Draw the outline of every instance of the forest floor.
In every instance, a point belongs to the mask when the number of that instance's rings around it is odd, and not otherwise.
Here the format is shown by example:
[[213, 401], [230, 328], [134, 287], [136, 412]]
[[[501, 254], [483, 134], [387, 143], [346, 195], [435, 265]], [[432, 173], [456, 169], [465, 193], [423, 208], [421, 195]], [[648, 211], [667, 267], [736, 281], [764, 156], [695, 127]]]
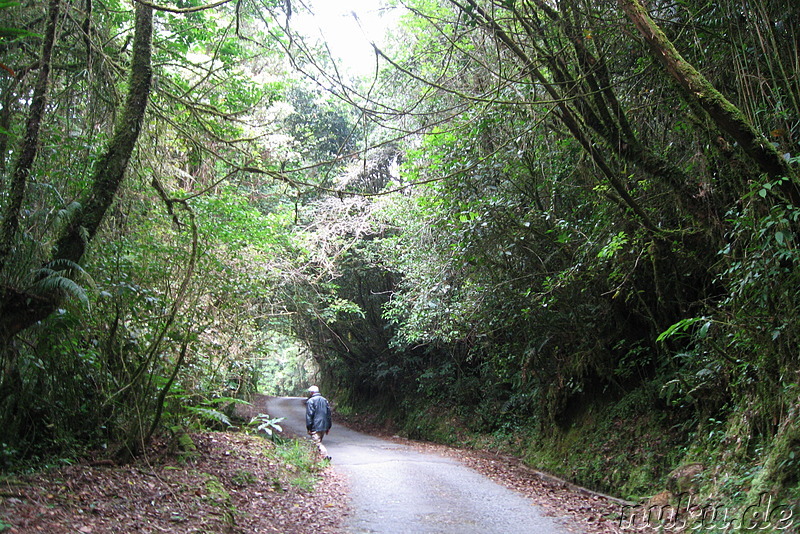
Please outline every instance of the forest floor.
[[[203, 432], [190, 434], [197, 450], [190, 455], [176, 454], [168, 442], [158, 443], [134, 463], [123, 465], [92, 459], [30, 475], [0, 478], [0, 532], [7, 533], [97, 534], [102, 533], [285, 533], [340, 532], [349, 512], [346, 479], [324, 461], [308, 467], [313, 483], [297, 468], [281, 460], [276, 445], [262, 437], [236, 432]], [[426, 452], [453, 457], [501, 484], [524, 494], [549, 515], [571, 519], [586, 534], [620, 533], [618, 518], [622, 504], [614, 499], [586, 491], [530, 469], [514, 458], [489, 452], [464, 450], [383, 435], [387, 439], [397, 440]]]
[[89, 460], [31, 475], [0, 478], [0, 533], [90, 534], [111, 533], [279, 533], [336, 532], [347, 507], [346, 486], [342, 478], [332, 469], [320, 463], [316, 467], [316, 484], [296, 483], [303, 474], [283, 463], [276, 453], [275, 445], [262, 437], [233, 432], [205, 432], [190, 434], [198, 450], [193, 458], [183, 458], [168, 451], [164, 444], [158, 444], [143, 457], [130, 464], [121, 465]]

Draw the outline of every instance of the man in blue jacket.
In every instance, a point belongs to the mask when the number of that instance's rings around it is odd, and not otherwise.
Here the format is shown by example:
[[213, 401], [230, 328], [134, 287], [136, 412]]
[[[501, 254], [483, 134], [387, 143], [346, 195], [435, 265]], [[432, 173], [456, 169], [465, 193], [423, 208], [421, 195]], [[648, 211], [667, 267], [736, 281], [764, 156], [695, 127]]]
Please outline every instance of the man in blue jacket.
[[329, 402], [321, 395], [318, 386], [310, 386], [307, 391], [308, 399], [306, 402], [306, 428], [313, 441], [318, 448], [320, 454], [324, 459], [331, 460], [326, 448], [322, 442], [323, 438], [329, 431], [332, 425], [331, 414]]

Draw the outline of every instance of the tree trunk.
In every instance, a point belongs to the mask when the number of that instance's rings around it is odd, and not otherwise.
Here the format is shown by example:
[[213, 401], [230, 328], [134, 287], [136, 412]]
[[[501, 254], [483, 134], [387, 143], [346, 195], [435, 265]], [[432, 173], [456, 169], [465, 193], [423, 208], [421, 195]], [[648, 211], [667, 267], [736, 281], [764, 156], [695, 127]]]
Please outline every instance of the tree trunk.
[[93, 239], [107, 210], [111, 205], [121, 184], [141, 129], [149, 97], [152, 79], [151, 52], [151, 44], [153, 20], [153, 8], [137, 2], [136, 7], [135, 31], [129, 88], [123, 111], [107, 150], [94, 169], [93, 184], [91, 190], [81, 200], [80, 214], [65, 230], [57, 244], [55, 258], [78, 262], [84, 253], [87, 243]]
[[[80, 261], [87, 245], [95, 235], [106, 212], [111, 205], [122, 182], [130, 158], [140, 133], [150, 92], [152, 79], [151, 50], [153, 19], [153, 8], [136, 3], [135, 30], [128, 92], [121, 119], [116, 126], [114, 134], [104, 154], [95, 167], [91, 189], [80, 201], [81, 207], [77, 215], [58, 238], [53, 260]], [[0, 341], [6, 341], [18, 333], [50, 315], [58, 305], [58, 296], [54, 295], [49, 298], [35, 297], [13, 288], [1, 287], [0, 292]]]
[[619, 0], [622, 8], [648, 44], [652, 53], [678, 83], [683, 90], [684, 98], [703, 109], [711, 118], [720, 130], [734, 139], [761, 171], [773, 179], [784, 177], [791, 179], [783, 189], [794, 205], [800, 204], [800, 192], [794, 180], [794, 175], [788, 164], [769, 141], [752, 126], [741, 111], [724, 97], [706, 78], [682, 57], [673, 44], [651, 18], [639, 0]]
[[61, 4], [61, 0], [51, 0], [48, 9], [48, 17], [40, 56], [38, 76], [32, 97], [26, 131], [19, 158], [13, 172], [10, 183], [9, 198], [2, 221], [2, 228], [0, 232], [0, 271], [1, 273], [13, 249], [19, 225], [19, 218], [25, 195], [27, 182], [38, 151], [40, 129], [47, 103], [52, 56]]

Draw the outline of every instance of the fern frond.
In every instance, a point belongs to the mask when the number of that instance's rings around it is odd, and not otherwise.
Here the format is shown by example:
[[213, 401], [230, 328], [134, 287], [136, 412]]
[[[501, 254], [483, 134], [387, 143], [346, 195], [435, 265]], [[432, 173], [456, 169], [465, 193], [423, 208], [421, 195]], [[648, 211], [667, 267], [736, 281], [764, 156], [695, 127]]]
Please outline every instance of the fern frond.
[[233, 426], [228, 416], [220, 411], [211, 408], [186, 406], [185, 408], [189, 412], [198, 415], [207, 420], [216, 421], [224, 424], [227, 426]]
[[88, 273], [77, 263], [71, 260], [67, 259], [59, 258], [60, 259], [55, 259], [46, 264], [44, 268], [49, 268], [58, 271], [66, 271], [75, 272], [89, 278]]
[[[30, 288], [30, 292], [44, 295], [63, 294], [77, 299], [88, 308], [90, 308], [89, 300], [85, 290], [74, 281], [59, 274], [58, 272], [50, 271], [51, 273], [36, 281]], [[43, 269], [39, 271], [47, 271]]]
[[76, 298], [90, 310], [90, 303], [86, 291], [83, 286], [76, 281], [77, 279], [94, 288], [96, 285], [93, 279], [81, 266], [74, 262], [66, 259], [56, 259], [33, 272], [35, 282], [27, 289], [32, 293], [43, 295], [58, 295]]
[[59, 209], [55, 217], [55, 223], [59, 226], [67, 225], [73, 221], [78, 214], [82, 206], [78, 201], [74, 201], [69, 204], [63, 208]]
[[37, 277], [57, 275], [76, 281], [80, 280], [90, 287], [95, 288], [96, 283], [88, 272], [76, 262], [66, 259], [55, 259], [45, 265], [36, 272]]

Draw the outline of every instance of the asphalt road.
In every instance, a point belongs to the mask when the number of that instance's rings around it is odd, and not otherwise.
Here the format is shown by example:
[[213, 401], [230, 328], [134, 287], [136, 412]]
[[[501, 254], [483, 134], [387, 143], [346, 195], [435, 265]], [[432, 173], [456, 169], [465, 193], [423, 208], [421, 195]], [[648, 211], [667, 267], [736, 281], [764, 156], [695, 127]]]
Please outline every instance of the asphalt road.
[[[564, 534], [575, 531], [567, 529], [567, 523], [543, 515], [543, 511], [521, 495], [498, 484], [453, 460], [438, 455], [419, 452], [408, 446], [384, 440], [335, 425], [324, 440], [335, 468], [346, 475], [349, 481], [352, 513], [347, 523], [348, 532], [355, 534], [377, 533], [388, 534], [505, 534], [513, 533], [550, 534]], [[270, 399], [267, 403], [267, 411], [271, 417], [284, 417], [284, 428], [301, 436], [305, 435], [305, 398], [291, 397]]]

